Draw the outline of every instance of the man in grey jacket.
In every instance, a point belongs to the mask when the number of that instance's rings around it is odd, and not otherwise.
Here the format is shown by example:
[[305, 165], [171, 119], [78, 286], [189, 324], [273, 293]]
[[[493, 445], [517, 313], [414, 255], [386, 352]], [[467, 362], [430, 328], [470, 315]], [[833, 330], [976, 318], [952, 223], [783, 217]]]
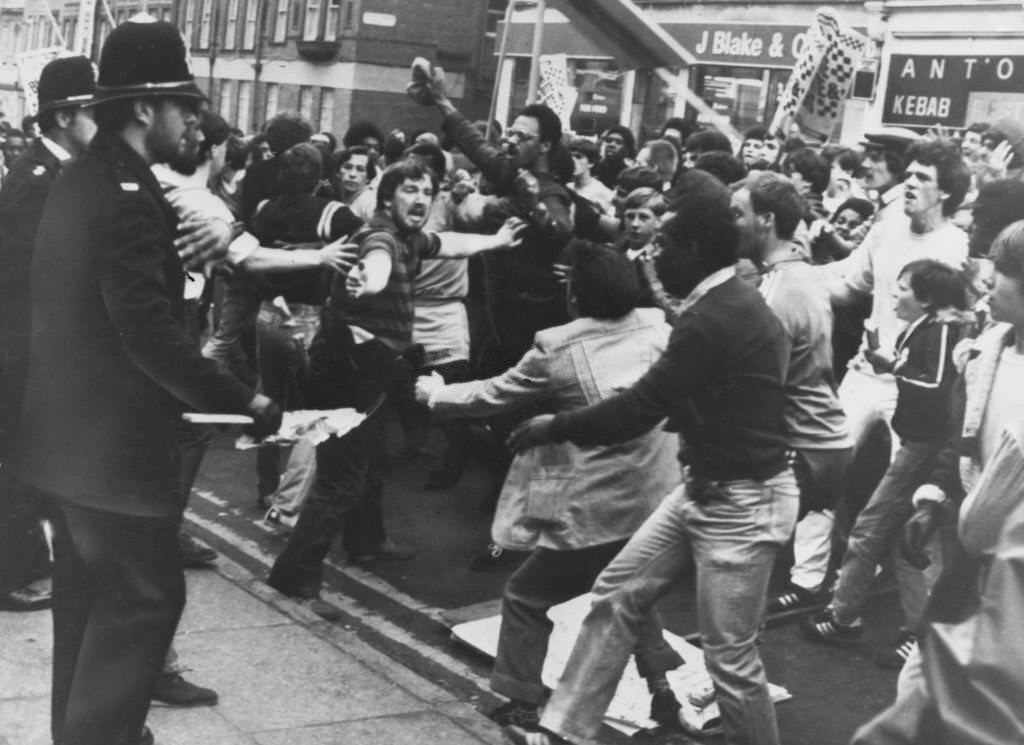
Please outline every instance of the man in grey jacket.
[[[511, 700], [490, 714], [498, 724], [537, 727], [539, 707], [547, 697], [541, 674], [553, 625], [547, 615], [550, 608], [590, 590], [595, 579], [666, 495], [681, 482], [681, 471], [675, 456], [675, 438], [659, 427], [625, 442], [608, 446], [578, 446], [571, 443], [549, 444], [516, 456], [504, 484], [492, 528], [494, 543], [506, 549], [533, 550], [505, 585], [498, 651], [490, 682], [493, 689]], [[597, 402], [634, 383], [664, 351], [671, 330], [659, 309], [636, 308], [639, 292], [638, 279], [625, 255], [581, 241], [569, 247], [574, 256], [567, 292], [569, 310], [575, 321], [537, 332], [532, 349], [512, 368], [494, 378], [444, 386], [441, 376], [420, 377], [416, 388], [417, 398], [430, 407], [435, 417], [481, 417], [536, 404], [554, 412], [576, 409]], [[664, 676], [683, 662], [665, 641], [654, 610], [640, 630], [635, 649], [638, 671], [647, 679], [652, 695], [651, 717], [662, 724], [676, 723], [679, 705]]]

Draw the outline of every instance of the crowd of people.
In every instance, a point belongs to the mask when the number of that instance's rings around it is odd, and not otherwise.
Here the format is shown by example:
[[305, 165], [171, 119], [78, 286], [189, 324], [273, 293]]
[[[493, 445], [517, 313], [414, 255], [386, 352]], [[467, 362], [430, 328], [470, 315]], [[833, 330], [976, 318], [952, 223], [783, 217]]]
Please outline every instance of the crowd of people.
[[[257, 439], [278, 430], [282, 410], [355, 408], [367, 418], [346, 436], [259, 453], [254, 506], [290, 534], [266, 582], [330, 621], [341, 613], [320, 597], [324, 563], [336, 539], [354, 563], [413, 560], [416, 550], [389, 537], [383, 507], [390, 422], [397, 421], [408, 450], [416, 453], [436, 424], [445, 446], [424, 487], [451, 488], [475, 458], [494, 475], [492, 543], [472, 565], [477, 571], [511, 570], [502, 595], [501, 632], [490, 685], [508, 701], [489, 715], [519, 745], [582, 743], [595, 735], [631, 654], [651, 693], [651, 719], [669, 731], [691, 727], [682, 711], [717, 703], [727, 744], [778, 744], [780, 737], [757, 644], [765, 613], [796, 613], [810, 642], [856, 643], [879, 565], [894, 577], [904, 619], [878, 664], [902, 670], [895, 702], [855, 734], [857, 744], [1017, 742], [1024, 724], [1019, 646], [1024, 398], [1015, 387], [1024, 362], [1024, 138], [1014, 122], [973, 125], [960, 135], [890, 128], [867, 133], [857, 148], [806, 141], [755, 126], [737, 143], [711, 125], [671, 118], [645, 143], [623, 125], [589, 138], [568, 132], [545, 104], [528, 104], [507, 124], [469, 121], [452, 103], [441, 70], [422, 66], [409, 85], [412, 100], [438, 111], [438, 130], [412, 133], [371, 122], [354, 122], [340, 139], [285, 111], [248, 136], [217, 115], [193, 80], [181, 37], [172, 25], [139, 16], [111, 32], [95, 73], [85, 57], [56, 59], [41, 73], [38, 115], [4, 134], [0, 195], [0, 445], [2, 504], [0, 610], [53, 609], [52, 737], [60, 745], [151, 744], [145, 721], [151, 699], [182, 706], [215, 704], [217, 693], [183, 678], [171, 643], [185, 600], [184, 567], [208, 564], [217, 554], [182, 532], [182, 517], [214, 430], [182, 421], [184, 411], [248, 414]], [[664, 638], [656, 604], [689, 572], [712, 694], [680, 701], [665, 675], [683, 661]], [[561, 679], [552, 693], [541, 682], [554, 606], [588, 591], [593, 599]], [[770, 592], [772, 571], [792, 557], [787, 586]]]

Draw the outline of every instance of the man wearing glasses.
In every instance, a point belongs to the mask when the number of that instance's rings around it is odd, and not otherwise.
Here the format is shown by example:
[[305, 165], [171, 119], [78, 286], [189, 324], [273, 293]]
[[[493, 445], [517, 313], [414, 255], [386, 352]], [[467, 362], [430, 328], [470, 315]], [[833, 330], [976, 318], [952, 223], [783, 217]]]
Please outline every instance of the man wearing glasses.
[[556, 177], [554, 165], [565, 157], [560, 118], [544, 104], [531, 104], [521, 111], [504, 134], [499, 148], [490, 144], [479, 130], [457, 110], [447, 94], [441, 69], [437, 67], [428, 81], [424, 82], [428, 95], [415, 99], [420, 103], [436, 105], [444, 116], [444, 132], [478, 168], [492, 186], [497, 197], [485, 211], [481, 232], [489, 232], [510, 216], [527, 221], [520, 250], [487, 257], [487, 295], [494, 336], [499, 350], [493, 359], [482, 362], [489, 373], [502, 371], [515, 364], [531, 346], [535, 332], [569, 321], [563, 293], [551, 268], [573, 235], [573, 222], [570, 212], [571, 198], [564, 184], [572, 177], [569, 171]]

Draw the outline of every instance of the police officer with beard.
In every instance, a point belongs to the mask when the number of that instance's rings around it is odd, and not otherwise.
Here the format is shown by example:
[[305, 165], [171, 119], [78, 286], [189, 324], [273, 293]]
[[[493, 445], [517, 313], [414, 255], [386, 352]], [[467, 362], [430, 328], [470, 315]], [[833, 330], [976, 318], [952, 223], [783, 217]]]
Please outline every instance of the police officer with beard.
[[152, 690], [184, 604], [184, 577], [178, 535], [181, 518], [177, 488], [179, 472], [178, 423], [185, 409], [252, 414], [257, 436], [278, 429], [280, 410], [204, 359], [183, 328], [184, 269], [174, 244], [177, 222], [149, 166], [174, 159], [197, 123], [201, 94], [194, 81], [181, 35], [174, 26], [142, 15], [115, 28], [103, 46], [97, 87], [96, 136], [81, 158], [69, 166], [53, 188], [44, 211], [32, 265], [32, 352], [20, 434], [22, 475], [29, 484], [47, 494], [54, 531], [52, 736], [59, 745], [147, 744], [153, 738], [145, 724]]

